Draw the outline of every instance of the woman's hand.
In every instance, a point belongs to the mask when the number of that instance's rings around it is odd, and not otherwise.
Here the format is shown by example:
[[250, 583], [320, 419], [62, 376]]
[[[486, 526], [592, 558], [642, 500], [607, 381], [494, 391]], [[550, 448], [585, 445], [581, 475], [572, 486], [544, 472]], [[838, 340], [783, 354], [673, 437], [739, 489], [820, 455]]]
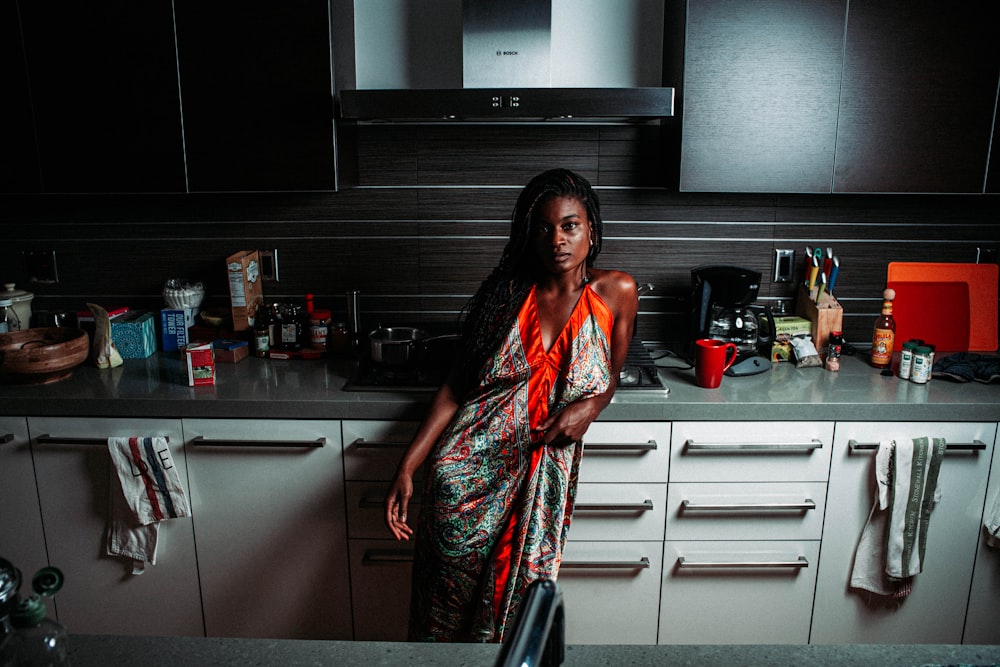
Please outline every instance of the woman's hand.
[[397, 540], [409, 540], [414, 531], [406, 524], [408, 504], [413, 492], [413, 486], [412, 479], [409, 474], [399, 472], [384, 501], [385, 519], [386, 525]]
[[564, 446], [580, 441], [591, 424], [598, 416], [603, 406], [595, 397], [589, 397], [574, 402], [545, 419], [535, 430], [543, 435], [540, 443], [545, 445]]

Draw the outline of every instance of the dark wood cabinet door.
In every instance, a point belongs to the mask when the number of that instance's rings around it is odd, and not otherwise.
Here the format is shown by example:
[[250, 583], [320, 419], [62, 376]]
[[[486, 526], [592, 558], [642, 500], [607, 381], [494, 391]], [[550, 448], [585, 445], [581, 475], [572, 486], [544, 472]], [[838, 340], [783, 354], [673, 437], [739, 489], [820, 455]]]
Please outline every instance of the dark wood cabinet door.
[[28, 85], [40, 168], [40, 190], [46, 192], [141, 192], [185, 190], [184, 169], [171, 0], [106, 0], [99, 2], [19, 2]]
[[0, 154], [0, 193], [38, 193], [42, 190], [34, 124], [24, 51], [16, 2], [3, 2], [0, 6], [0, 86], [4, 92], [3, 150]]
[[689, 0], [688, 5], [683, 105], [680, 189], [690, 191], [787, 192], [830, 192], [831, 188], [843, 48], [843, 28], [847, 0], [757, 0], [753, 2], [730, 0]]
[[291, 3], [227, 0], [176, 0], [177, 43], [190, 191], [333, 190], [336, 184], [333, 125], [333, 97], [331, 68], [330, 23], [327, 0], [303, 0]]
[[841, 100], [834, 183], [836, 192], [938, 192], [977, 193], [983, 191], [997, 92], [1000, 63], [998, 9], [995, 0], [960, 2], [941, 0], [852, 0], [848, 17], [843, 91]]

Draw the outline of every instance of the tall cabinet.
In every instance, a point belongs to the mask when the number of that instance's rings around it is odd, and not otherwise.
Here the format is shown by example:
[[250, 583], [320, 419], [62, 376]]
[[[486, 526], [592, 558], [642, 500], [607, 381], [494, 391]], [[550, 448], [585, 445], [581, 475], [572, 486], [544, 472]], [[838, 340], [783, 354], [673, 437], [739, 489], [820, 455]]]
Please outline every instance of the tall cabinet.
[[[998, 602], [1000, 598], [1000, 541], [992, 547], [988, 545], [986, 531], [981, 528], [974, 572], [963, 639], [964, 644], [1000, 644], [1000, 623], [997, 618]], [[995, 508], [1000, 508], [1000, 456], [995, 445], [986, 498], [985, 511], [991, 511]]]

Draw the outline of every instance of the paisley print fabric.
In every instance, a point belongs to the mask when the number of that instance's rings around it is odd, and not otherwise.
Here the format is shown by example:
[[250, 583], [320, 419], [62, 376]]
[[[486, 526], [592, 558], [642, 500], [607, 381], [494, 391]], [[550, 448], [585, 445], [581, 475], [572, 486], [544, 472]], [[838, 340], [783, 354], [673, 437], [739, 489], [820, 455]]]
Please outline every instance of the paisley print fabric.
[[459, 410], [431, 453], [417, 535], [409, 639], [417, 641], [500, 642], [508, 621], [512, 622], [528, 585], [537, 579], [557, 577], [574, 503], [582, 443], [559, 447], [538, 446], [541, 436], [531, 430], [568, 403], [606, 392], [610, 385], [612, 313], [604, 302], [587, 284], [565, 326], [548, 351], [543, 347], [534, 290], [529, 295], [503, 344], [481, 374], [479, 384]]

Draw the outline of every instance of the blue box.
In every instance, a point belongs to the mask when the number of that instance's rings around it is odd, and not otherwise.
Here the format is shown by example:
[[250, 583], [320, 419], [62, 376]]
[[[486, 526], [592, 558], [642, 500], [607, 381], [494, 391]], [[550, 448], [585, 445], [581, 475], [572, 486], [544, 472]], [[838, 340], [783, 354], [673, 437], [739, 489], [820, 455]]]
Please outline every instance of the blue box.
[[111, 321], [111, 329], [112, 339], [122, 357], [128, 359], [142, 359], [147, 358], [156, 352], [157, 348], [156, 340], [155, 325], [152, 313], [136, 311], [131, 311]]
[[161, 333], [162, 349], [166, 352], [175, 352], [183, 350], [189, 344], [188, 327], [188, 315], [189, 309], [164, 309], [160, 311], [161, 317]]

